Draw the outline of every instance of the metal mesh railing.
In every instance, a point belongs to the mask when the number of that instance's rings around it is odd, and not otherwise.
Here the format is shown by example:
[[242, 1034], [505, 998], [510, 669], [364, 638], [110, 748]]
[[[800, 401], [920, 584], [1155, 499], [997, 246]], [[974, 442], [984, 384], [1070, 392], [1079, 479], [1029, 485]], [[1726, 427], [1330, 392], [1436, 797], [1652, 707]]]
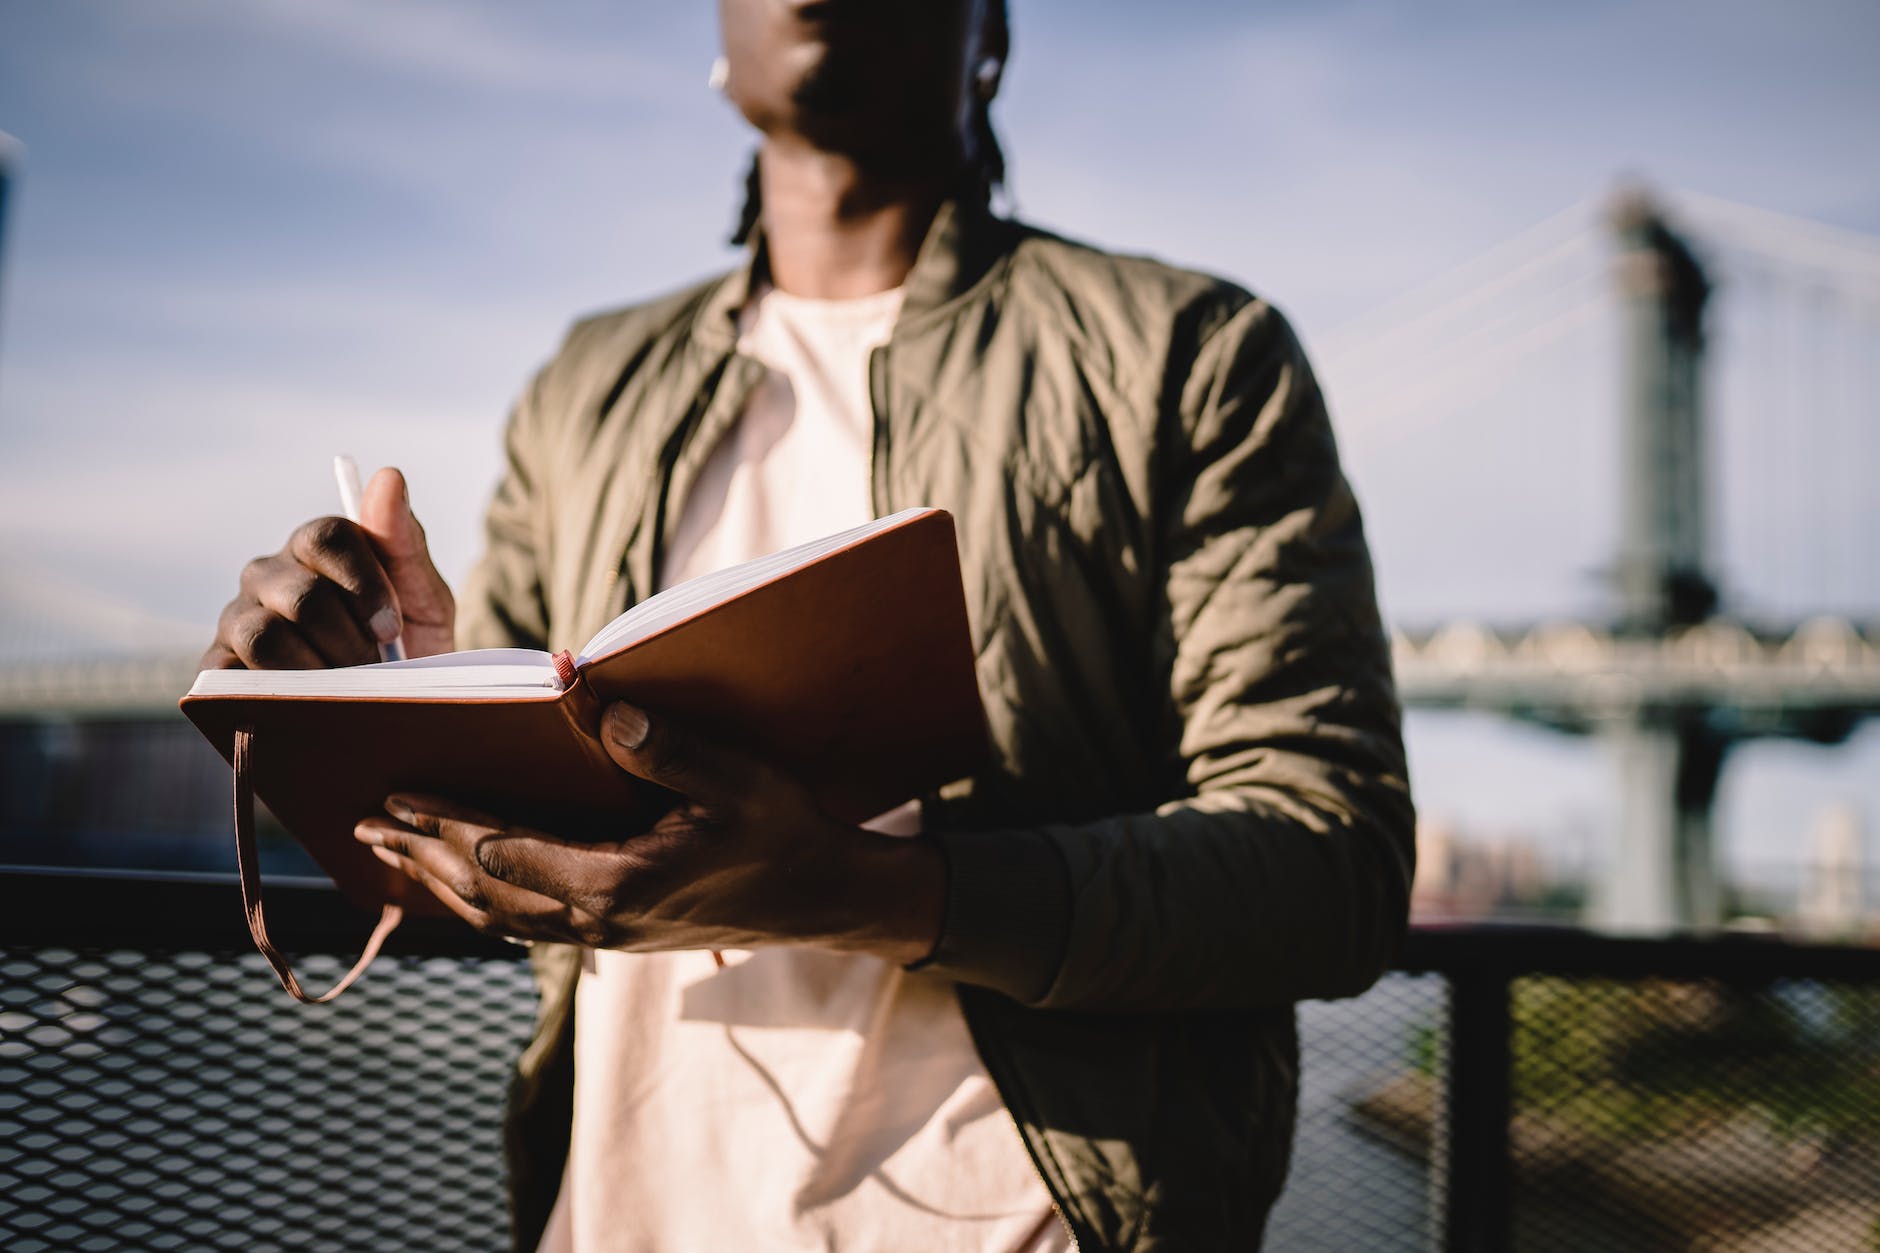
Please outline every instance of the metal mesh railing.
[[[1756, 943], [1611, 941], [1576, 934], [1484, 930], [1413, 934], [1403, 966], [1357, 1000], [1301, 1006], [1302, 1095], [1290, 1182], [1268, 1228], [1275, 1253], [1449, 1249], [1535, 1253], [1880, 1249], [1880, 952]], [[525, 962], [460, 925], [408, 923], [397, 943], [432, 956], [387, 956], [333, 1007], [292, 1006], [243, 938], [232, 885], [219, 882], [0, 875], [9, 907], [0, 913], [0, 1247], [12, 1252], [138, 1249], [501, 1249], [507, 1240], [498, 1129], [509, 1068], [527, 1034], [534, 999]], [[317, 953], [297, 961], [312, 984], [335, 977], [367, 923], [322, 889], [273, 886], [278, 931]]]
[[1880, 984], [1788, 979], [1749, 988], [1715, 980], [1538, 978], [1515, 980], [1510, 993], [1514, 1021], [1512, 1153], [1517, 1247], [1537, 1253], [1572, 1253], [1591, 1248], [1627, 1253], [1693, 1250], [1774, 1253], [1880, 1249]]
[[[1278, 1253], [1341, 1253], [1425, 1249], [1434, 1230], [1426, 1129], [1393, 1114], [1384, 1103], [1394, 1099], [1416, 1102], [1419, 1114], [1440, 1109], [1447, 996], [1445, 981], [1435, 976], [1389, 975], [1363, 997], [1348, 1001], [1303, 1004], [1299, 1009], [1301, 1068], [1298, 1120], [1288, 1185], [1268, 1223], [1267, 1247]], [[1407, 1077], [1412, 1090], [1395, 1087]]]
[[[442, 958], [383, 959], [342, 1002], [315, 1011], [291, 1007], [258, 955], [10, 948], [0, 951], [0, 1246], [12, 1252], [136, 1249], [499, 1249], [506, 1245], [507, 1224], [500, 1163], [500, 1116], [508, 1069], [525, 1036], [534, 1003], [526, 963]], [[344, 970], [338, 957], [312, 956], [299, 963], [313, 984]]]
[[[1524, 1253], [1751, 1253], [1880, 1250], [1880, 981], [1788, 979], [1737, 984], [1721, 980], [1558, 976], [1517, 978], [1508, 984], [1509, 1097], [1504, 1184], [1509, 1246]], [[1471, 1192], [1449, 1188], [1448, 1083], [1487, 1082], [1488, 1076], [1449, 1072], [1448, 983], [1441, 978], [1394, 975], [1356, 1001], [1301, 1006], [1301, 1117], [1289, 1186], [1269, 1224], [1269, 1246], [1284, 1253], [1442, 1248], [1452, 1205]]]

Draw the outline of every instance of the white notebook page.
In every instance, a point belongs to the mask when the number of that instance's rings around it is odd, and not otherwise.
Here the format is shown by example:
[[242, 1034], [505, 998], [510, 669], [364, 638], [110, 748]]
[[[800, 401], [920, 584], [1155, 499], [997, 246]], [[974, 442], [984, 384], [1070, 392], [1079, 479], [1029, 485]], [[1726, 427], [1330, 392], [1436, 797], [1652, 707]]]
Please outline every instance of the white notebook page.
[[[447, 698], [525, 698], [557, 692], [562, 686], [549, 654], [537, 650], [509, 648], [456, 652], [401, 661], [322, 670], [211, 670], [200, 672], [189, 696], [238, 695]], [[576, 660], [578, 665], [613, 653], [780, 576], [933, 510], [914, 508], [691, 580], [650, 597], [617, 617], [591, 639]]]

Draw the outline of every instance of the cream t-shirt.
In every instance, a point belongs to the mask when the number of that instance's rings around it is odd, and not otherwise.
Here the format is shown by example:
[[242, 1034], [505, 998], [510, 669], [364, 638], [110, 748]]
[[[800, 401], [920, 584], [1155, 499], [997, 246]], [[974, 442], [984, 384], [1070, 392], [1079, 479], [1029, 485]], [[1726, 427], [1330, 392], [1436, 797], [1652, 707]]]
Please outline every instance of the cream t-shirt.
[[[971, 1041], [950, 982], [873, 958], [801, 947], [726, 953], [722, 970], [708, 953], [590, 953], [577, 988], [574, 1113], [570, 1157], [542, 1253], [712, 1253], [719, 1250], [920, 1250], [924, 1253], [1060, 1253], [1072, 1244]], [[868, 520], [873, 418], [868, 392], [868, 353], [887, 340], [902, 300], [898, 290], [854, 300], [819, 302], [765, 289], [741, 316], [739, 349], [770, 367], [739, 420], [712, 454], [689, 495], [666, 552], [662, 587]], [[904, 836], [918, 832], [918, 807], [907, 806], [869, 825]]]

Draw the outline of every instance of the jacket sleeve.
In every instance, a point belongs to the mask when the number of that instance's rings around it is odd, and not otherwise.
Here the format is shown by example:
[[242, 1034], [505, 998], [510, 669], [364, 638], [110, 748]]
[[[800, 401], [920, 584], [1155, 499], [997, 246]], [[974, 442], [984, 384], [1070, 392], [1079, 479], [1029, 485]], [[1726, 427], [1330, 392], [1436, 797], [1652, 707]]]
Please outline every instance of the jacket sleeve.
[[1360, 993], [1387, 968], [1405, 924], [1414, 856], [1413, 820], [1387, 641], [1380, 622], [1358, 508], [1341, 471], [1322, 397], [1292, 331], [1269, 305], [1251, 301], [1206, 337], [1181, 388], [1179, 412], [1164, 426], [1169, 471], [1157, 518], [1170, 654], [1168, 723], [1159, 738], [1179, 758], [1185, 794], [1153, 810], [1085, 824], [940, 837], [949, 865], [949, 903], [932, 968], [1040, 1007], [1101, 1011], [1247, 1007]]
[[537, 375], [515, 405], [506, 427], [504, 468], [485, 518], [485, 550], [458, 597], [455, 638], [458, 649], [517, 647], [547, 649], [550, 631], [542, 578], [547, 559], [547, 535], [540, 461], [544, 443], [540, 430], [543, 388], [550, 366]]

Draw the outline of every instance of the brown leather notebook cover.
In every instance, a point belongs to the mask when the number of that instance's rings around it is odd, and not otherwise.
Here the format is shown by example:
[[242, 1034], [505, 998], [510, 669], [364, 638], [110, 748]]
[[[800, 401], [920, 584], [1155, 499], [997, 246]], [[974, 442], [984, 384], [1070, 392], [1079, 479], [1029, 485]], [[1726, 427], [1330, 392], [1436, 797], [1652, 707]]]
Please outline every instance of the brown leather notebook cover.
[[565, 689], [521, 688], [515, 697], [256, 695], [191, 693], [180, 707], [233, 765], [238, 729], [249, 728], [243, 762], [257, 794], [349, 897], [365, 907], [396, 903], [418, 913], [444, 912], [430, 892], [382, 864], [351, 837], [356, 820], [381, 812], [391, 791], [434, 792], [524, 825], [571, 837], [619, 839], [656, 817], [670, 797], [615, 767], [597, 739], [601, 711], [609, 700], [625, 699], [707, 733], [725, 736], [797, 774], [832, 817], [856, 823], [978, 768], [987, 747], [951, 516], [924, 509], [886, 520], [885, 528], [579, 667]]

